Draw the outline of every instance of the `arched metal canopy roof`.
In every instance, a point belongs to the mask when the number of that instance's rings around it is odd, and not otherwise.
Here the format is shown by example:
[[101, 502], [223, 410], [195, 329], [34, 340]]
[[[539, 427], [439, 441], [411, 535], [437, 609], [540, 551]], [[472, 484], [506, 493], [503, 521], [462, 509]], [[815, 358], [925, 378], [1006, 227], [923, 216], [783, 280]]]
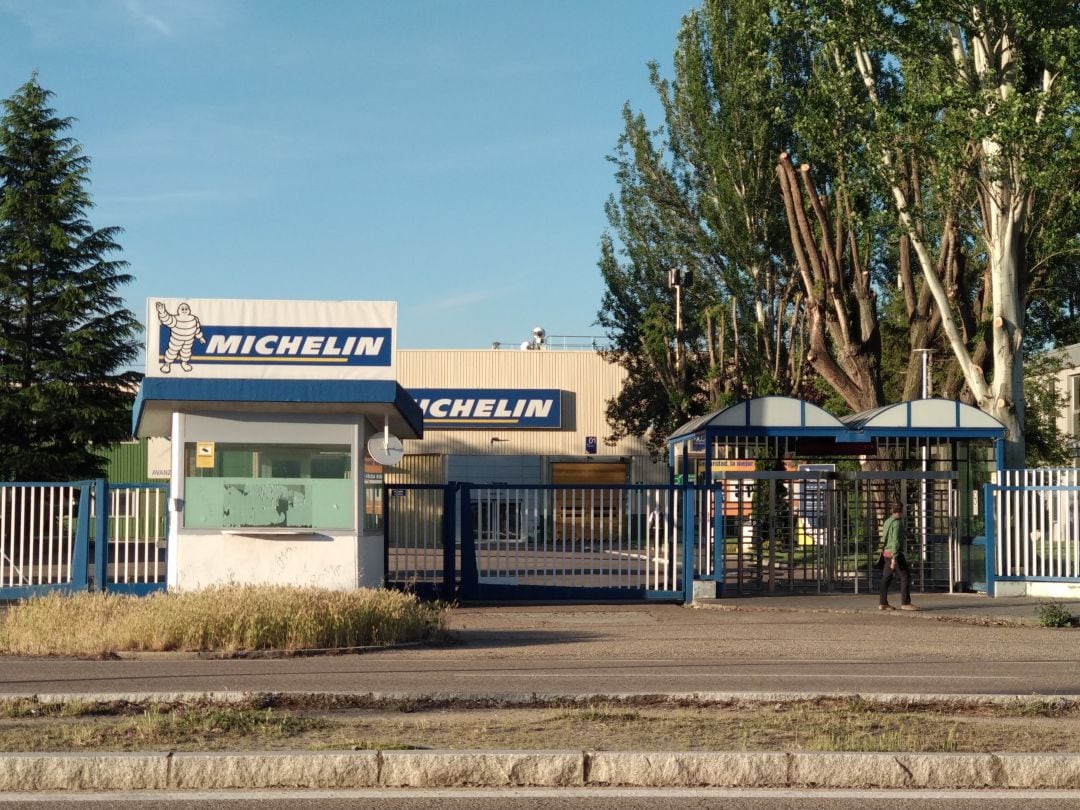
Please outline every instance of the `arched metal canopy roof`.
[[964, 435], [997, 437], [1004, 434], [1005, 428], [999, 421], [979, 409], [957, 401], [938, 399], [923, 399], [894, 404], [844, 417], [840, 420], [850, 429], [863, 431], [873, 435], [937, 435], [962, 431]]
[[668, 439], [672, 440], [695, 434], [707, 429], [715, 433], [726, 433], [732, 435], [811, 435], [828, 436], [845, 433], [849, 430], [841, 421], [818, 406], [794, 398], [779, 396], [768, 396], [739, 402], [689, 421], [677, 429]]
[[669, 442], [704, 432], [714, 435], [747, 436], [828, 436], [842, 442], [856, 442], [878, 437], [897, 437], [1002, 438], [1005, 432], [1004, 426], [994, 418], [974, 407], [955, 401], [939, 399], [927, 399], [898, 403], [838, 419], [817, 406], [794, 398], [778, 396], [769, 396], [740, 402], [712, 412], [685, 423], [669, 436]]

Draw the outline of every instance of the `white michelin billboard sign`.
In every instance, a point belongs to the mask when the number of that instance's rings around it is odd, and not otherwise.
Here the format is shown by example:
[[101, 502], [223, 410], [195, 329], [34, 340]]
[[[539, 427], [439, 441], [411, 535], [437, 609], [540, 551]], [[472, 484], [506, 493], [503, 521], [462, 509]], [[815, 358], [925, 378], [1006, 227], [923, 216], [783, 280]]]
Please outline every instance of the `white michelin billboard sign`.
[[396, 330], [396, 302], [227, 300], [221, 299], [153, 298], [148, 300], [146, 377], [177, 378], [395, 380]]

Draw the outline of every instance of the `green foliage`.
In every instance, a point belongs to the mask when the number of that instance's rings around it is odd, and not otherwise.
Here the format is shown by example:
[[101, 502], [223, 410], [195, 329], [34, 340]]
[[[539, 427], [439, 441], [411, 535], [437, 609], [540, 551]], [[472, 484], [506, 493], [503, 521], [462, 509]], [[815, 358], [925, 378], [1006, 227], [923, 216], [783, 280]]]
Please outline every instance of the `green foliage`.
[[[597, 319], [613, 346], [608, 357], [630, 373], [627, 389], [609, 405], [607, 417], [616, 435], [648, 436], [655, 449], [675, 426], [725, 401], [766, 393], [793, 393], [804, 357], [792, 348], [792, 333], [798, 331], [790, 252], [785, 246], [786, 224], [774, 169], [776, 155], [787, 146], [790, 126], [784, 114], [799, 84], [800, 61], [796, 38], [779, 31], [769, 0], [708, 0], [684, 17], [674, 58], [674, 79], [664, 79], [655, 63], [650, 66], [651, 81], [664, 109], [664, 125], [656, 130], [627, 105], [623, 114], [623, 129], [612, 161], [619, 190], [605, 206], [610, 229], [602, 239], [599, 267], [606, 287]], [[684, 267], [694, 271], [694, 285], [681, 289], [682, 334], [675, 332], [676, 292], [667, 286], [668, 271]]]
[[1025, 424], [1027, 466], [1068, 466], [1072, 460], [1067, 438], [1058, 427], [1058, 417], [1069, 402], [1069, 392], [1057, 388], [1057, 374], [1068, 365], [1067, 359], [1062, 352], [1045, 352], [1028, 357], [1025, 370], [1025, 395], [1026, 399]]
[[796, 5], [809, 31], [852, 77], [865, 78], [868, 62], [877, 86], [852, 98], [872, 115], [869, 125], [850, 129], [857, 149], [874, 169], [880, 188], [892, 190], [884, 199], [919, 249], [922, 278], [941, 278], [935, 316], [944, 321], [935, 340], [941, 357], [955, 357], [941, 388], [948, 394], [970, 396], [1009, 427], [1008, 462], [1023, 464], [1025, 401], [1022, 350], [1075, 341], [1080, 223], [1080, 147], [1075, 136], [1080, 118], [1080, 76], [1074, 68], [1080, 51], [1080, 5], [1065, 0], [1037, 3], [1026, 0], [964, 4], [943, 0], [904, 0], [886, 5], [868, 0], [814, 0]]
[[32, 78], [4, 102], [0, 121], [0, 480], [67, 480], [101, 475], [105, 461], [93, 452], [93, 444], [107, 445], [129, 437], [133, 389], [140, 375], [123, 369], [137, 357], [139, 326], [133, 314], [125, 308], [117, 290], [130, 281], [125, 262], [110, 257], [119, 251], [117, 227], [93, 228], [87, 218], [91, 203], [88, 191], [89, 160], [75, 141], [63, 135], [73, 120], [57, 117], [48, 104], [51, 94]]
[[[1032, 445], [1029, 460], [1055, 462], [1061, 447], [1052, 416], [1056, 405], [1039, 362], [1023, 362], [1053, 346], [1080, 341], [1080, 77], [1080, 5], [1064, 0], [962, 4], [944, 0], [798, 0], [705, 0], [682, 21], [670, 80], [653, 63], [650, 78], [664, 108], [664, 125], [651, 127], [627, 106], [614, 163], [619, 191], [609, 202], [600, 265], [606, 288], [597, 320], [612, 341], [611, 359], [629, 370], [628, 390], [609, 404], [608, 419], [617, 434], [651, 435], [655, 446], [675, 425], [722, 402], [769, 393], [801, 395], [843, 413], [857, 400], [893, 402], [920, 396], [920, 350], [931, 350], [933, 394], [975, 403], [1006, 423], [1008, 463], [1021, 463], [1025, 435]], [[801, 281], [775, 169], [781, 151], [804, 169], [823, 206], [809, 226], [810, 258], [834, 257], [828, 271]], [[693, 267], [696, 285], [682, 294], [683, 331], [676, 335], [674, 294], [664, 283], [669, 269]]]
[[1043, 627], [1067, 627], [1073, 624], [1073, 614], [1063, 605], [1056, 602], [1044, 602], [1037, 605], [1035, 612], [1038, 624]]

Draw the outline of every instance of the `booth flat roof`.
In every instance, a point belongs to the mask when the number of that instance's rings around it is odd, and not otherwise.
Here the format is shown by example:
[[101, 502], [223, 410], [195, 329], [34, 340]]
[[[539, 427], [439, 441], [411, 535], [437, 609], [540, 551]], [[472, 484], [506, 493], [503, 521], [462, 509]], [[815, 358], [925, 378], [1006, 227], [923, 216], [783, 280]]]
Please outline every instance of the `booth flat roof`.
[[420, 439], [423, 434], [423, 416], [419, 406], [408, 392], [393, 380], [332, 381], [328, 380], [271, 380], [169, 379], [153, 377], [142, 380], [133, 411], [133, 432], [136, 437], [169, 436], [172, 428], [172, 413], [176, 411], [198, 412], [257, 411], [270, 413], [341, 414], [388, 418], [390, 428], [399, 438]]
[[1004, 436], [1005, 428], [999, 421], [976, 408], [957, 401], [938, 399], [924, 399], [894, 404], [837, 419], [818, 406], [791, 397], [769, 396], [739, 402], [687, 422], [669, 436], [669, 442], [704, 432], [714, 435], [747, 436], [833, 436], [839, 441], [859, 441], [877, 437], [908, 436], [912, 437], [937, 436], [956, 438], [999, 438]]

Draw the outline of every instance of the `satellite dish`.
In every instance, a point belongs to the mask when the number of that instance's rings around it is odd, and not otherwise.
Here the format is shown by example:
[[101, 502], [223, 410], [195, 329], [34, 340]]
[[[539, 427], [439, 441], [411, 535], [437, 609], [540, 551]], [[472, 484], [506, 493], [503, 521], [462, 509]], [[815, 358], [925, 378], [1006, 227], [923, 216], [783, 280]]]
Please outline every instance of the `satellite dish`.
[[404, 452], [403, 443], [399, 438], [391, 434], [375, 434], [367, 441], [367, 450], [372, 459], [382, 466], [395, 466], [401, 461]]

